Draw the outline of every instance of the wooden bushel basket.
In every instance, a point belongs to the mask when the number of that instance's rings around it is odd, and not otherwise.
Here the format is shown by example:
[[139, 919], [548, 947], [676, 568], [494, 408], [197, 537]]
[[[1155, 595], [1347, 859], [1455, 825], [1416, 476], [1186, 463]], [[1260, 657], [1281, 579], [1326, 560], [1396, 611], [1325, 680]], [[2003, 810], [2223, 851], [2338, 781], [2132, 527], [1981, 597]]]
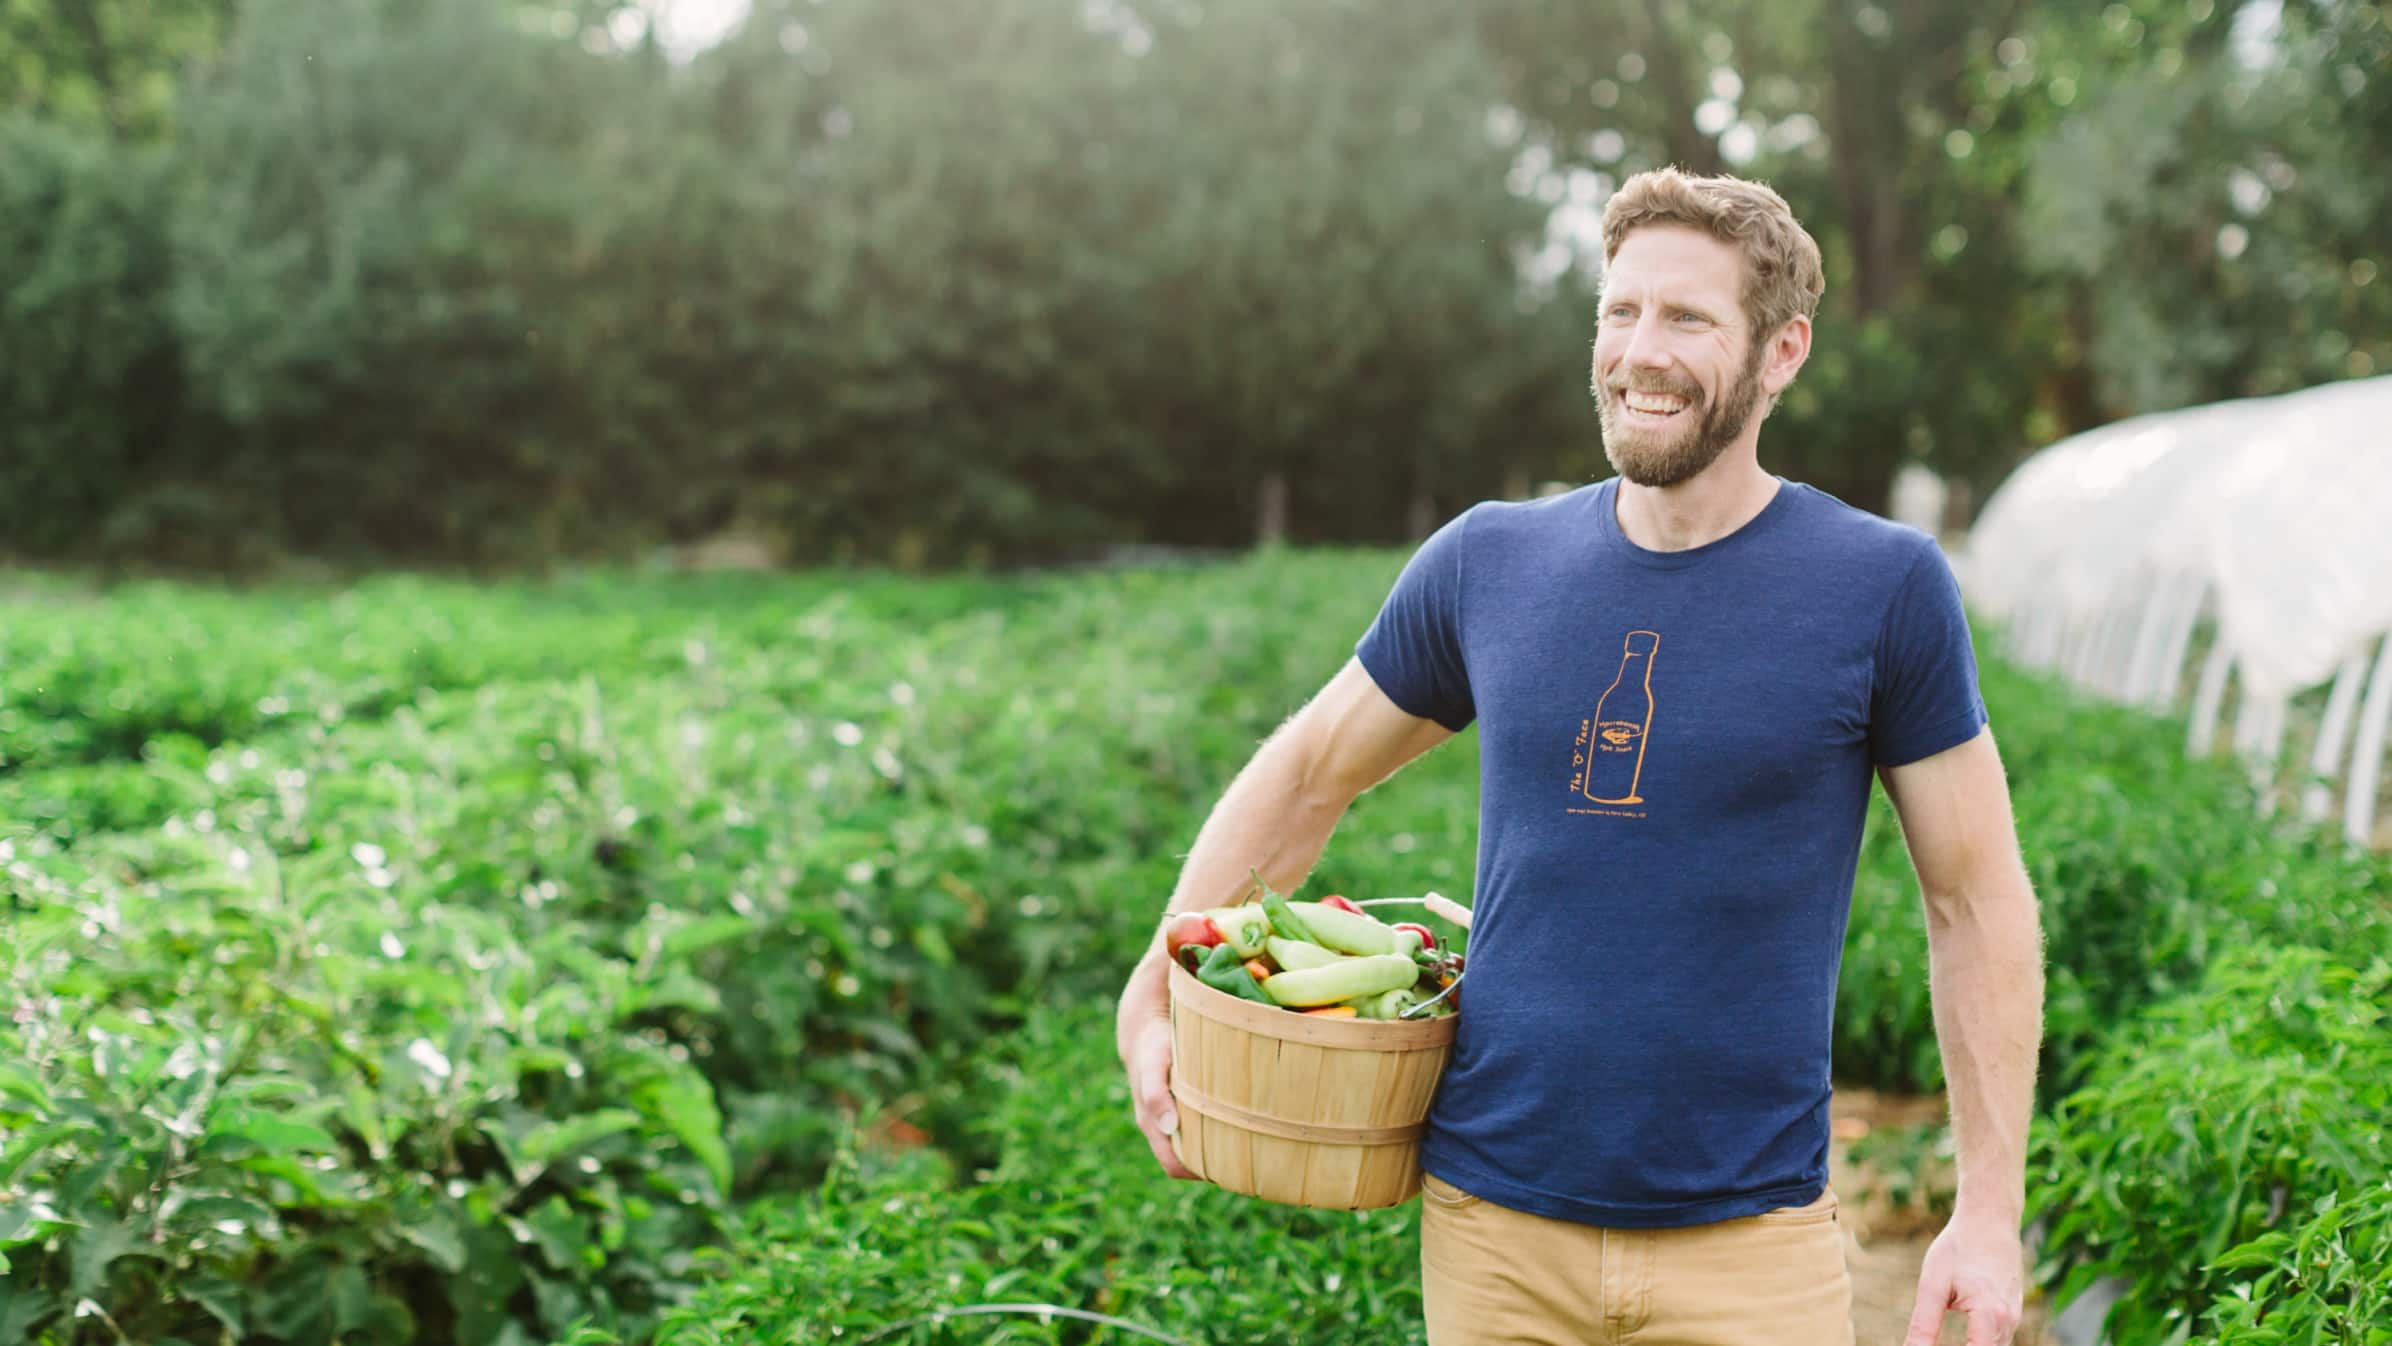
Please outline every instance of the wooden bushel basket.
[[1205, 985], [1175, 960], [1168, 966], [1173, 1044], [1172, 1086], [1178, 1122], [1175, 1150], [1188, 1169], [1226, 1190], [1281, 1204], [1330, 1209], [1365, 1209], [1400, 1205], [1421, 1188], [1420, 1148], [1430, 1106], [1454, 1040], [1458, 1015], [1403, 1021], [1314, 1017], [1249, 1001]]

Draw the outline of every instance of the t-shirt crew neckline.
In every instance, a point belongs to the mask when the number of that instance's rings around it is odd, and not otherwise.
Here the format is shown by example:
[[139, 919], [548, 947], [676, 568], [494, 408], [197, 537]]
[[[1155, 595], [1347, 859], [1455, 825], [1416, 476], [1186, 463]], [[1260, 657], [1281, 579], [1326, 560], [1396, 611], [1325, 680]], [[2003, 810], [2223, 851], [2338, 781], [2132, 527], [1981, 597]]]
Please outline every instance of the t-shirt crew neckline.
[[1676, 570], [1691, 567], [1748, 541], [1775, 524], [1790, 509], [1789, 502], [1799, 485], [1773, 473], [1771, 478], [1780, 484], [1764, 509], [1733, 532], [1700, 546], [1677, 551], [1656, 551], [1642, 547], [1626, 537], [1618, 524], [1616, 500], [1620, 477], [1607, 478], [1596, 494], [1596, 509], [1599, 529], [1609, 549], [1627, 560], [1655, 570]]

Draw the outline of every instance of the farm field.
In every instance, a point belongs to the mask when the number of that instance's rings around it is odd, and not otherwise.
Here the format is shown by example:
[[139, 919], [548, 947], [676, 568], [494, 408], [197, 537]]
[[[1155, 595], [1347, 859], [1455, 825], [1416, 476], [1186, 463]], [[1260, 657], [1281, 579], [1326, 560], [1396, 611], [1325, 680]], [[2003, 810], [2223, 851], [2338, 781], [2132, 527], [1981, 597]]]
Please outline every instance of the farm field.
[[[1420, 1339], [1416, 1207], [1350, 1214], [1275, 1208], [1160, 1176], [1133, 1127], [1111, 1040], [1111, 1000], [1150, 931], [1205, 809], [1255, 745], [1344, 659], [1405, 558], [1399, 550], [1268, 552], [1237, 564], [996, 578], [599, 574], [486, 586], [397, 575], [342, 588], [127, 586], [102, 594], [39, 577], [0, 586], [0, 1259], [0, 1343], [946, 1341], [961, 1329], [902, 1323], [957, 1304], [1036, 1301], [1122, 1317], [1195, 1343]], [[2125, 1291], [2108, 1327], [2119, 1346], [2217, 1340], [2379, 1341], [2392, 1332], [2392, 865], [2256, 816], [2232, 765], [2184, 760], [2177, 726], [2081, 699], [1980, 655], [2049, 940], [2046, 1045], [2028, 1187], [2044, 1313], [2099, 1280]], [[1918, 899], [1890, 808], [1878, 797], [1864, 844], [1838, 1007], [1839, 1148], [1887, 1251], [1930, 1233], [1949, 1170]], [[1475, 829], [1475, 736], [1463, 735], [1358, 802], [1304, 893], [1470, 895]], [[974, 1341], [1127, 1342], [1118, 1329], [1018, 1316], [982, 1319]]]

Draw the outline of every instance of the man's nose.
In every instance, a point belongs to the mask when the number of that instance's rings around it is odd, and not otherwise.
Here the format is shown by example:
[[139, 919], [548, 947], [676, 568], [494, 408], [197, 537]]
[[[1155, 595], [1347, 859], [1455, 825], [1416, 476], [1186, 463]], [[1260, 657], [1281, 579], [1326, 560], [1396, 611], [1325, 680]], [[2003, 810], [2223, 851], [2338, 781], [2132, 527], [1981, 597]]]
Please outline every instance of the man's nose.
[[1633, 369], [1657, 369], [1665, 367], [1669, 362], [1664, 335], [1660, 322], [1652, 311], [1639, 314], [1622, 353], [1622, 362]]

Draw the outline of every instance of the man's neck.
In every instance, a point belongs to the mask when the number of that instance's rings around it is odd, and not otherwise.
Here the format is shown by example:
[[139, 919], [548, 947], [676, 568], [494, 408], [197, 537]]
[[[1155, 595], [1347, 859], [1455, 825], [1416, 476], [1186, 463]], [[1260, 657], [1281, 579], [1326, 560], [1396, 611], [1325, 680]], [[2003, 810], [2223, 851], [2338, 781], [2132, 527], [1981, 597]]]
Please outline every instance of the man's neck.
[[1760, 469], [1754, 456], [1729, 451], [1695, 477], [1671, 487], [1645, 487], [1622, 478], [1617, 494], [1616, 517], [1623, 535], [1635, 545], [1656, 552], [1676, 552], [1703, 546], [1733, 533], [1762, 513], [1780, 487], [1776, 478]]

